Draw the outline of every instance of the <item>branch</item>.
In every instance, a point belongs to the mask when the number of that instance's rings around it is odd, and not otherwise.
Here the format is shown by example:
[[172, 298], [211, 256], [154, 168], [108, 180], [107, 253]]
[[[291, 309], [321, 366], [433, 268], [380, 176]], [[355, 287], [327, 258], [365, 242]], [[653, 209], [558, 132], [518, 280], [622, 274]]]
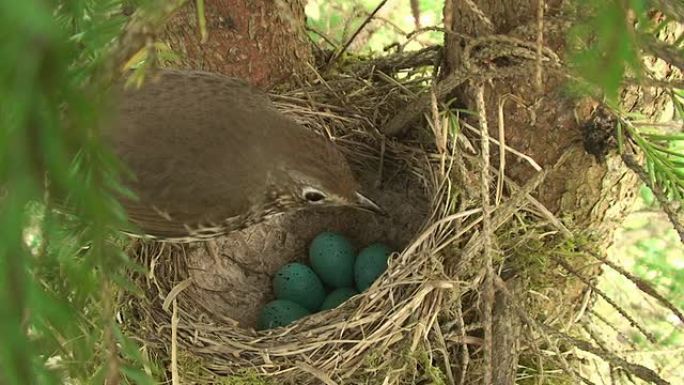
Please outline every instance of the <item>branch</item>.
[[[464, 57], [464, 66], [456, 69], [434, 86], [434, 93], [439, 101], [444, 100], [453, 90], [469, 80], [477, 82], [484, 82], [495, 79], [500, 79], [525, 75], [530, 75], [537, 68], [533, 65], [538, 62], [537, 46], [524, 41], [506, 36], [494, 35], [470, 40], [463, 51]], [[381, 130], [386, 136], [398, 136], [429, 106], [431, 94], [427, 92], [406, 105], [404, 109], [387, 123]], [[548, 67], [548, 71], [556, 70], [560, 65], [560, 60], [556, 53], [546, 47], [542, 49], [544, 56], [542, 61]], [[500, 57], [515, 57], [515, 62], [520, 64], [492, 68], [492, 64]]]
[[482, 224], [483, 254], [485, 261], [484, 302], [483, 316], [484, 330], [484, 372], [483, 383], [488, 384], [492, 383], [493, 365], [492, 361], [493, 351], [493, 323], [492, 319], [495, 296], [493, 277], [495, 275], [493, 267], [493, 244], [494, 231], [491, 225], [491, 215], [489, 170], [490, 152], [487, 117], [484, 94], [484, 84], [474, 84], [477, 112], [482, 139], [481, 144], [481, 154], [483, 166], [480, 172], [480, 187], [482, 202], [483, 217]]
[[[434, 89], [434, 93], [439, 101], [443, 101], [453, 90], [462, 85], [469, 80], [482, 81], [515, 77], [530, 73], [532, 69], [524, 67], [512, 67], [498, 71], [494, 74], [483, 74], [479, 71], [456, 70], [437, 84]], [[426, 110], [429, 105], [431, 94], [427, 92], [409, 103], [380, 130], [387, 136], [397, 136], [402, 134], [408, 127], [415, 120]]]
[[567, 271], [578, 278], [581, 281], [588, 287], [590, 288], [602, 298], [620, 314], [624, 318], [629, 322], [631, 326], [637, 329], [650, 342], [657, 345], [657, 339], [632, 317], [609, 296], [594, 284], [590, 282], [590, 280], [581, 274], [560, 257], [554, 255], [553, 259], [563, 267]]
[[566, 340], [576, 347], [582, 350], [593, 354], [600, 357], [615, 366], [620, 367], [639, 378], [647, 382], [654, 383], [660, 385], [670, 385], [670, 383], [659, 376], [656, 372], [649, 368], [638, 364], [633, 364], [622, 358], [610, 352], [601, 349], [594, 346], [589, 342], [575, 338], [554, 329], [541, 323], [542, 328], [551, 332]]
[[[496, 294], [493, 311], [493, 373], [492, 384], [511, 385], [515, 384], [516, 374], [520, 351], [519, 343], [522, 331], [522, 323], [520, 317], [515, 313], [514, 304], [511, 297], [504, 295], [499, 290]], [[516, 278], [506, 282], [514, 298], [519, 298], [524, 287], [523, 282]]]
[[626, 166], [636, 173], [643, 182], [651, 189], [662, 208], [665, 213], [680, 237], [680, 241], [684, 244], [684, 227], [681, 222], [676, 209], [672, 206], [670, 201], [660, 187], [652, 182], [646, 172], [637, 162], [632, 155], [627, 154], [623, 154], [622, 159]]
[[[572, 337], [545, 324], [532, 319], [528, 313], [518, 304], [514, 302], [514, 308], [522, 320], [530, 326], [546, 333], [541, 334], [549, 344], [548, 334], [552, 334], [560, 337], [566, 340], [576, 347], [580, 349], [598, 356], [607, 361], [615, 366], [621, 367], [629, 373], [634, 375], [645, 381], [661, 385], [670, 385], [670, 383], [661, 378], [658, 374], [649, 368], [638, 364], [633, 364], [618, 356], [611, 352], [605, 351], [592, 345], [591, 343]], [[498, 289], [505, 295], [513, 300], [515, 299], [512, 294], [500, 277], [496, 277], [495, 283]], [[565, 371], [569, 371], [574, 376], [576, 375], [568, 366], [567, 362], [561, 354], [560, 359]]]
[[661, 305], [667, 308], [675, 314], [681, 321], [684, 325], [684, 314], [673, 304], [668, 300], [647, 282], [640, 278], [633, 275], [620, 266], [616, 264], [604, 257], [598, 255], [598, 254], [584, 248], [581, 250], [613, 269], [636, 285], [641, 291], [657, 300]]
[[684, 55], [675, 47], [651, 37], [644, 37], [644, 48], [657, 57], [678, 68], [680, 71], [684, 71]]
[[404, 69], [413, 69], [426, 66], [435, 66], [441, 61], [442, 55], [442, 46], [430, 46], [414, 52], [401, 52], [365, 61], [356, 62], [345, 67], [345, 72], [353, 73], [357, 77], [366, 77], [377, 71], [383, 72], [387, 74], [393, 74]]
[[651, 5], [681, 23], [684, 23], [684, 3], [680, 0], [650, 0]]
[[182, 6], [188, 1], [186, 0], [173, 0], [171, 1], [159, 0], [154, 3], [143, 8], [139, 8], [132, 16], [125, 28], [123, 33], [111, 51], [108, 62], [106, 63], [102, 73], [102, 78], [105, 82], [109, 82], [117, 78], [122, 69], [131, 57], [152, 41], [155, 37], [165, 25], [167, 20]]

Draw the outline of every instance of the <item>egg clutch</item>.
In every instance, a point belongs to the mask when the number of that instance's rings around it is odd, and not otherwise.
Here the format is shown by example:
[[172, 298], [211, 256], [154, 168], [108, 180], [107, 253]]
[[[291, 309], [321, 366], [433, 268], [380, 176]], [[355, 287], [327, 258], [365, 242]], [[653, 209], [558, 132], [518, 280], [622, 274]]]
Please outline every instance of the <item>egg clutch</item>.
[[309, 258], [310, 266], [297, 262], [285, 264], [273, 277], [273, 289], [277, 299], [267, 304], [262, 308], [257, 324], [259, 330], [284, 326], [312, 313], [335, 308], [351, 297], [368, 289], [372, 284], [387, 268], [391, 248], [381, 243], [374, 243], [361, 250], [357, 256], [351, 242], [341, 234], [330, 232], [322, 232], [311, 242], [309, 249]]

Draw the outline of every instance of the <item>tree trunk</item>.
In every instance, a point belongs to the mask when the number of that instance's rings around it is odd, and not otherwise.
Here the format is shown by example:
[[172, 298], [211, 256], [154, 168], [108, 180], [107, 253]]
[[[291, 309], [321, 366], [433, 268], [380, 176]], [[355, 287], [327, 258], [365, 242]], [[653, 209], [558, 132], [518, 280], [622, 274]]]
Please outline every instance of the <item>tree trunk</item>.
[[205, 2], [206, 40], [202, 41], [201, 30], [198, 24], [199, 16], [195, 3], [191, 1], [177, 13], [167, 25], [165, 37], [174, 52], [181, 54], [180, 63], [174, 63], [173, 67], [217, 72], [244, 79], [260, 87], [267, 88], [284, 81], [293, 76], [306, 76], [309, 71], [307, 64], [313, 61], [311, 47], [305, 29], [305, 18], [302, 2], [297, 0], [221, 0]]
[[[490, 134], [494, 138], [498, 137], [498, 106], [503, 103], [503, 110], [506, 144], [518, 151], [531, 157], [550, 174], [536, 194], [539, 200], [570, 227], [583, 230], [598, 242], [597, 248], [605, 250], [626, 209], [633, 203], [638, 180], [622, 163], [614, 148], [607, 148], [614, 125], [601, 126], [602, 115], [598, 104], [588, 98], [579, 100], [567, 96], [564, 77], [544, 71], [540, 88], [530, 77], [508, 78], [504, 80], [496, 80], [486, 86], [485, 97]], [[445, 73], [461, 66], [463, 54], [459, 33], [476, 38], [494, 35], [510, 36], [533, 44], [537, 41], [537, 0], [519, 0], [512, 4], [495, 0], [473, 1], [477, 8], [473, 8], [466, 2], [446, 2], [454, 5], [445, 7], [445, 26], [457, 34], [446, 34]], [[567, 2], [560, 0], [545, 0], [543, 44], [563, 57], [569, 24], [560, 18], [562, 11], [566, 11]], [[656, 93], [651, 89], [634, 88], [624, 90], [621, 98], [631, 100], [632, 109], [653, 117], [665, 95]], [[526, 162], [507, 153], [507, 172], [517, 183], [524, 184], [536, 171]], [[457, 95], [467, 108], [473, 109], [475, 104], [468, 86], [457, 90]], [[491, 157], [494, 163], [498, 162], [498, 152]], [[505, 52], [500, 56], [504, 64]]]
[[[576, 234], [584, 234], [591, 242], [591, 247], [604, 253], [613, 239], [613, 233], [621, 223], [627, 210], [633, 204], [639, 182], [638, 177], [628, 170], [617, 153], [613, 135], [616, 123], [607, 117], [597, 102], [588, 98], [579, 99], [568, 96], [565, 77], [545, 70], [539, 79], [533, 68], [528, 76], [510, 77], [485, 83], [485, 105], [490, 137], [499, 139], [499, 118], [503, 116], [504, 137], [506, 144], [521, 153], [530, 156], [549, 174], [534, 195], [558, 218]], [[445, 28], [453, 33], [445, 34], [444, 76], [464, 66], [464, 36], [474, 39], [497, 35], [516, 38], [535, 47], [539, 40], [538, 3], [543, 2], [543, 45], [557, 53], [562, 61], [566, 50], [566, 37], [571, 25], [568, 21], [568, 3], [562, 0], [518, 0], [513, 3], [494, 0], [476, 0], [472, 2], [462, 1], [447, 1], [444, 11]], [[623, 90], [620, 96], [625, 106], [632, 106], [631, 112], [638, 112], [653, 118], [661, 111], [666, 95], [659, 90], [631, 87]], [[508, 152], [506, 156], [506, 174], [521, 186], [537, 172], [524, 160]], [[586, 287], [581, 281], [570, 279], [559, 289], [571, 303], [579, 306]], [[465, 108], [471, 111], [477, 111], [472, 85], [457, 88], [455, 95]], [[499, 358], [493, 361], [493, 373], [516, 373], [511, 364], [518, 353], [511, 349], [506, 352], [511, 357], [507, 360]], [[516, 59], [504, 50], [490, 64], [493, 71], [503, 69]], [[576, 267], [583, 275], [594, 276], [601, 273], [599, 263]], [[499, 314], [495, 312], [495, 326], [501, 326], [500, 318], [513, 325], [518, 315]], [[501, 337], [494, 328], [495, 353], [502, 353], [497, 349], [514, 347], [516, 342], [501, 345]], [[491, 163], [497, 167], [499, 160], [498, 147], [492, 146]], [[503, 376], [493, 383], [512, 384], [511, 376]]]

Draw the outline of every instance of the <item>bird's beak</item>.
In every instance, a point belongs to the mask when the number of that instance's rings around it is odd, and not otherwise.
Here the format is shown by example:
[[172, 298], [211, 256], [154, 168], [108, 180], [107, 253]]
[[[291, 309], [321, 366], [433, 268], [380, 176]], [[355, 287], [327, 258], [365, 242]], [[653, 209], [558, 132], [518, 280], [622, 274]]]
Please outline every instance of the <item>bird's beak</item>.
[[355, 207], [356, 207], [362, 210], [372, 212], [384, 216], [388, 216], [387, 212], [385, 211], [379, 206], [371, 200], [363, 195], [357, 192], [356, 195], [357, 199], [357, 203]]

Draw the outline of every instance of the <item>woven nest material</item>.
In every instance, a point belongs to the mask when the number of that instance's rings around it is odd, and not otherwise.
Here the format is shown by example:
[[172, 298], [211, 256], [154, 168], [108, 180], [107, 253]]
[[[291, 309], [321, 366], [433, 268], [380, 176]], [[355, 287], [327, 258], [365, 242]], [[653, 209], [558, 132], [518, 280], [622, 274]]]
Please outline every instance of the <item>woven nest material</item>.
[[[136, 335], [186, 383], [220, 383], [222, 376], [276, 375], [274, 383], [311, 384], [363, 383], [375, 379], [381, 381], [416, 383], [414, 368], [436, 360], [434, 351], [446, 352], [451, 345], [466, 346], [465, 319], [477, 319], [460, 313], [461, 294], [477, 288], [483, 276], [473, 273], [469, 282], [456, 279], [480, 270], [482, 262], [474, 258], [482, 243], [475, 228], [482, 219], [477, 194], [460, 189], [475, 180], [478, 163], [455, 155], [453, 138], [437, 120], [403, 141], [381, 140], [375, 129], [396, 113], [396, 108], [427, 86], [426, 80], [413, 76], [399, 83], [380, 80], [374, 84], [355, 78], [342, 78], [273, 97], [279, 108], [309, 128], [330, 137], [341, 147], [363, 184], [366, 192], [392, 214], [387, 220], [363, 212], [338, 209], [287, 215], [209, 243], [181, 245], [136, 243], [131, 254], [149, 270], [135, 278], [146, 295], [126, 299], [129, 330]], [[270, 279], [282, 264], [306, 258], [306, 247], [316, 234], [327, 229], [348, 235], [358, 247], [378, 240], [389, 244], [399, 251], [391, 257], [388, 271], [367, 291], [354, 297], [339, 308], [309, 316], [289, 326], [257, 333], [253, 328], [260, 307], [273, 298]], [[513, 204], [499, 218], [498, 227], [511, 217]], [[452, 334], [444, 336], [439, 325], [451, 323]], [[548, 231], [544, 224], [538, 224], [539, 232]], [[476, 337], [468, 342], [478, 345]]]

